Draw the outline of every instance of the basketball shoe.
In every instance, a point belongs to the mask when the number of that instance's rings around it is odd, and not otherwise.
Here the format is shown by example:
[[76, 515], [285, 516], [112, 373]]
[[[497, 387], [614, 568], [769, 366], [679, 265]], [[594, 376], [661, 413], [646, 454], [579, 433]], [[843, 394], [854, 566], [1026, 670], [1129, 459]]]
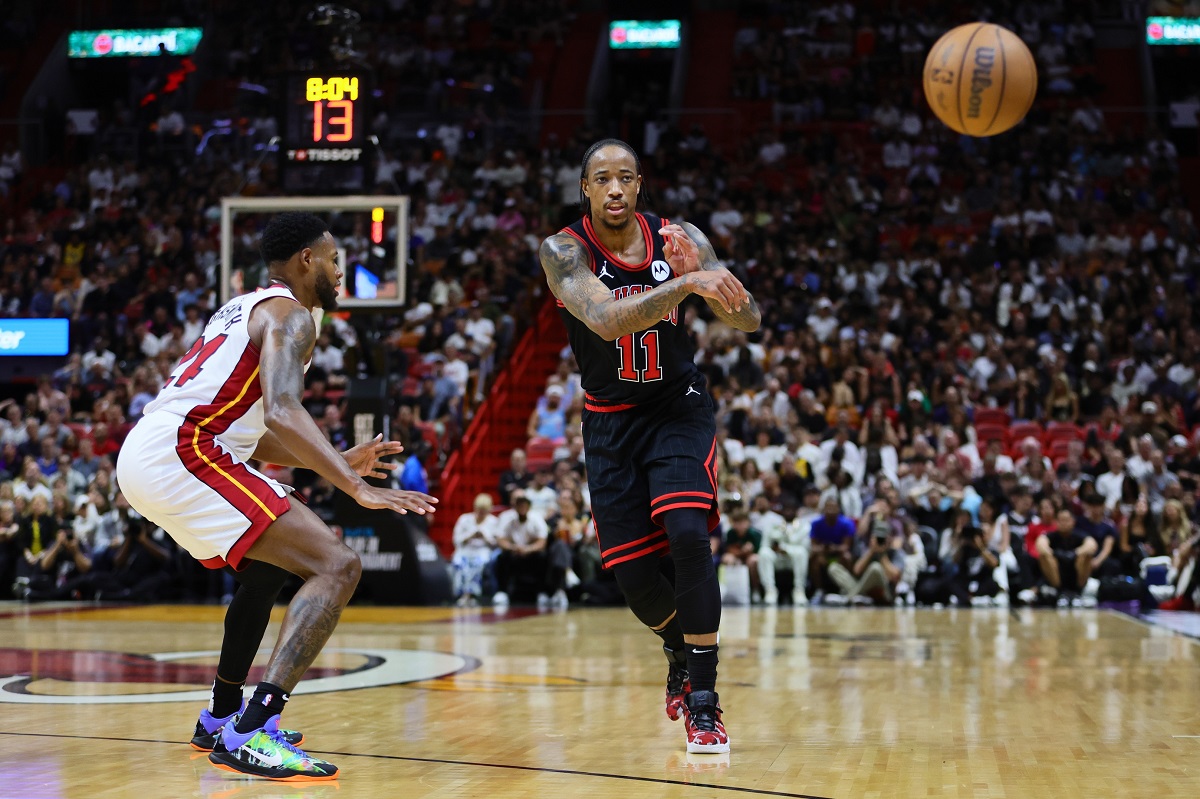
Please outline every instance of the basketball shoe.
[[[236, 713], [223, 718], [215, 718], [207, 708], [202, 710], [196, 725], [195, 732], [190, 744], [193, 749], [200, 751], [212, 752], [222, 729], [227, 724], [232, 724], [237, 717], [246, 709], [244, 700], [241, 709]], [[286, 741], [293, 746], [300, 746], [304, 740], [304, 736], [301, 732], [288, 730], [279, 730]]]
[[278, 727], [279, 715], [271, 717], [262, 728], [243, 734], [236, 731], [235, 722], [231, 721], [224, 726], [209, 759], [218, 769], [280, 781], [319, 781], [336, 779], [339, 773], [337, 766], [311, 756], [288, 742]]
[[729, 740], [722, 722], [722, 714], [717, 693], [710, 691], [694, 691], [687, 694], [684, 709], [687, 738], [687, 752], [701, 754], [707, 753], [716, 754], [729, 753]]
[[665, 697], [665, 707], [668, 718], [673, 721], [677, 720], [683, 715], [685, 706], [685, 698], [691, 690], [685, 650], [673, 650], [664, 645], [663, 650], [669, 662], [669, 669], [667, 679]]

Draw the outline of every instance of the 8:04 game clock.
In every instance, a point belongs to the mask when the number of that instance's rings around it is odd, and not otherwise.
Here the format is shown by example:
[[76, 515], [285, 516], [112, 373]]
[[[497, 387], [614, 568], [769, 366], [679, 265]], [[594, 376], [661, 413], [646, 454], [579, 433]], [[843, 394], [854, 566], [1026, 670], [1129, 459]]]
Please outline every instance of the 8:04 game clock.
[[284, 136], [284, 188], [310, 193], [323, 187], [332, 190], [360, 190], [364, 187], [367, 164], [367, 127], [370, 122], [368, 111], [371, 88], [369, 77], [361, 74], [327, 73], [301, 73], [290, 75], [285, 82], [286, 101]]

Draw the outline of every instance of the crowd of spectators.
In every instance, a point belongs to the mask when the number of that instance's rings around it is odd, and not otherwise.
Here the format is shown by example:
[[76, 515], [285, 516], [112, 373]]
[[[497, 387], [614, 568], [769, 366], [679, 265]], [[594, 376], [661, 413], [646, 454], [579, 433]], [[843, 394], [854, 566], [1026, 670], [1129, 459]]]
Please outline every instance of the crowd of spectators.
[[[1197, 289], [1196, 227], [1177, 182], [1174, 147], [1161, 133], [1114, 126], [1089, 96], [1090, 27], [1054, 4], [1007, 4], [995, 18], [1021, 30], [1055, 83], [1018, 132], [988, 140], [963, 139], [945, 130], [887, 76], [915, 68], [911, 54], [945, 26], [935, 19], [869, 19], [847, 3], [816, 6], [746, 4], [735, 83], [742, 96], [773, 101], [776, 112], [759, 133], [720, 149], [698, 128], [663, 130], [643, 162], [655, 211], [698, 224], [764, 306], [762, 332], [748, 336], [715, 323], [702, 304], [688, 304], [682, 313], [718, 406], [723, 528], [713, 547], [729, 593], [767, 602], [1013, 602], [1156, 596], [1185, 606], [1195, 588], [1199, 336], [1188, 297]], [[113, 453], [215, 306], [219, 197], [233, 193], [278, 194], [279, 174], [235, 136], [257, 141], [278, 122], [264, 117], [242, 133], [181, 150], [153, 138], [139, 159], [122, 161], [98, 151], [40, 185], [23, 184], [24, 210], [6, 217], [0, 248], [0, 315], [71, 317], [74, 355], [26, 396], [20, 387], [0, 420], [0, 589], [31, 596], [221, 597], [229, 583], [201, 571], [127, 507], [111, 479]], [[447, 113], [417, 146], [384, 149], [372, 175], [378, 191], [412, 196], [408, 306], [401, 314], [327, 319], [310, 372], [307, 405], [335, 446], [347, 445], [341, 399], [351, 378], [387, 374], [393, 434], [432, 475], [457, 439], [543, 289], [535, 253], [542, 238], [578, 212], [578, 158], [599, 131], [535, 145], [485, 102], [482, 114]], [[460, 601], [619, 602], [611, 577], [599, 569], [582, 453], [578, 375], [567, 353], [528, 422], [529, 445], [455, 529], [453, 565]], [[398, 83], [419, 68], [430, 88], [495, 60], [455, 44], [446, 55], [424, 37], [391, 67]], [[231, 43], [229, 70], [246, 79], [276, 72], [269, 38]], [[309, 473], [283, 473], [329, 516], [332, 490]], [[333, 226], [349, 250], [366, 246], [361, 224], [342, 217]], [[394, 59], [385, 26], [360, 42], [375, 58]], [[461, 106], [478, 109], [485, 85], [471, 79]], [[520, 36], [553, 40], [559, 32], [526, 26]], [[251, 249], [257, 221], [248, 220], [237, 235]], [[23, 165], [10, 158], [11, 186], [21, 186]], [[762, 24], [761, 10], [786, 17], [784, 26]], [[447, 43], [459, 23], [446, 14]]]
[[[229, 595], [229, 581], [196, 570], [159, 529], [142, 536], [142, 523], [112, 483], [112, 465], [120, 443], [218, 305], [219, 198], [240, 193], [264, 196], [283, 194], [278, 162], [260, 147], [282, 122], [259, 111], [220, 135], [206, 136], [214, 117], [170, 97], [135, 110], [122, 101], [102, 110], [100, 131], [61, 155], [67, 167], [28, 175], [12, 144], [0, 146], [0, 170], [5, 210], [0, 240], [0, 317], [54, 316], [71, 318], [71, 356], [32, 387], [13, 383], [0, 427], [4, 442], [0, 481], [14, 526], [0, 537], [0, 596], [89, 596], [119, 593], [98, 577], [140, 560], [174, 576], [137, 591], [139, 598], [216, 598]], [[355, 377], [388, 376], [392, 437], [402, 441], [414, 466], [399, 473], [420, 482], [436, 477], [521, 329], [538, 294], [537, 235], [561, 216], [562, 170], [577, 160], [577, 143], [532, 146], [525, 129], [495, 120], [503, 107], [520, 105], [520, 81], [530, 43], [559, 41], [568, 13], [552, 24], [540, 24], [524, 2], [502, 2], [469, 17], [506, 33], [499, 39], [468, 42], [461, 37], [469, 16], [456, 3], [416, 2], [366, 9], [354, 42], [329, 57], [366, 59], [381, 75], [373, 125], [382, 140], [366, 189], [411, 197], [407, 308], [370, 318], [327, 314], [309, 372], [305, 404], [336, 447], [350, 445], [342, 417], [346, 391]], [[308, 57], [320, 61], [326, 54], [304, 50], [313, 30], [300, 17], [293, 26], [260, 25], [268, 35], [237, 38], [253, 25], [208, 26], [217, 38], [228, 36], [226, 76], [243, 87], [272, 85]], [[364, 217], [330, 215], [331, 229], [352, 258], [371, 250]], [[277, 476], [297, 485], [324, 516], [332, 514], [332, 488], [309, 472], [281, 469]], [[410, 148], [390, 135], [401, 128], [388, 117], [415, 108], [441, 121]], [[235, 253], [249, 266], [265, 215], [247, 215], [235, 221]], [[123, 158], [106, 145], [125, 129], [137, 129], [138, 156]], [[29, 504], [29, 492], [39, 486], [53, 512], [45, 520]], [[430, 102], [414, 105], [401, 89], [425, 85]], [[213, 14], [246, 10], [214, 3]], [[130, 558], [145, 539], [146, 558]]]
[[[1196, 493], [1200, 454], [1196, 317], [1187, 298], [1197, 285], [1197, 232], [1177, 178], [1176, 147], [1157, 128], [1112, 124], [1093, 98], [1092, 29], [1072, 4], [999, 3], [979, 14], [1018, 30], [1036, 54], [1047, 91], [1019, 132], [982, 141], [958, 137], [934, 122], [910, 89], [930, 42], [949, 26], [935, 16], [869, 18], [850, 4], [745, 3], [734, 88], [742, 97], [773, 101], [774, 118], [730, 151], [712, 146], [701, 128], [663, 131], [644, 160], [655, 211], [699, 224], [765, 307], [762, 332], [748, 336], [714, 322], [698, 303], [683, 313], [718, 405], [723, 532], [713, 547], [730, 595], [775, 602], [1080, 603], [1127, 599], [1188, 608], [1196, 591]], [[580, 428], [566, 366], [530, 416], [528, 452], [556, 488], [562, 456]], [[578, 567], [595, 537], [586, 525], [567, 539]], [[587, 478], [568, 477], [567, 488], [584, 497]], [[590, 596], [568, 573], [568, 595]], [[496, 552], [506, 546], [503, 531], [494, 531]], [[479, 585], [460, 583], [467, 602]]]

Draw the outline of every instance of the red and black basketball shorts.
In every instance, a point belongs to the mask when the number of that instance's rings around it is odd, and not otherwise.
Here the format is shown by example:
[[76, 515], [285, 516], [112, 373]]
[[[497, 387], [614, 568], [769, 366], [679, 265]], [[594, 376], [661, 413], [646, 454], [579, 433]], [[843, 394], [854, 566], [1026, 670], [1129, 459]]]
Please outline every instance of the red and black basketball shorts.
[[717, 501], [717, 462], [713, 405], [702, 380], [684, 389], [684, 395], [650, 406], [638, 406], [618, 411], [584, 410], [583, 431], [589, 490], [603, 566], [607, 568], [644, 556], [660, 556], [668, 554], [669, 544], [662, 516], [673, 509], [692, 508], [707, 511], [710, 531], [720, 523]]

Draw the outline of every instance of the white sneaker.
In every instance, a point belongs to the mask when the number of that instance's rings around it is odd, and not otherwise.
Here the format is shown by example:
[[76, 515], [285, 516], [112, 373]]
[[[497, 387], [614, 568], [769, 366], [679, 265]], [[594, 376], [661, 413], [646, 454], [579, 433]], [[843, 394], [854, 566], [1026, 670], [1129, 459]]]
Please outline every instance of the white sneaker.
[[1017, 597], [1021, 602], [1027, 605], [1032, 604], [1036, 602], [1038, 594], [1036, 590], [1032, 588], [1027, 588], [1018, 592]]
[[849, 605], [849, 600], [846, 596], [839, 594], [826, 594], [822, 601], [824, 605], [835, 607], [843, 607]]
[[493, 596], [492, 601], [494, 605], [506, 607], [509, 605], [509, 597], [506, 592], [498, 591]]
[[986, 596], [976, 596], [971, 598], [971, 606], [977, 608], [987, 608], [992, 606], [991, 598]]
[[796, 607], [804, 607], [809, 605], [809, 600], [806, 594], [803, 590], [793, 591], [792, 598], [792, 604]]
[[564, 589], [559, 589], [550, 599], [550, 606], [556, 608], [563, 609], [567, 609], [569, 605], [568, 597]]
[[773, 589], [764, 592], [763, 603], [769, 606], [776, 606], [778, 603], [778, 591]]
[[1010, 605], [1009, 597], [1007, 593], [1001, 592], [994, 597], [993, 600], [994, 605], [1001, 608], [1008, 608]]
[[875, 603], [871, 597], [864, 595], [855, 595], [850, 598], [850, 604], [854, 606], [873, 606]]
[[1098, 599], [1094, 596], [1084, 595], [1077, 600], [1078, 604], [1077, 607], [1088, 608], [1096, 608], [1098, 605]]
[[1091, 576], [1087, 581], [1081, 593], [1081, 597], [1093, 598], [1093, 599], [1097, 597], [1100, 584], [1097, 578]]
[[550, 599], [548, 595], [544, 593], [539, 593], [537, 596], [537, 608], [542, 609], [549, 607]]

